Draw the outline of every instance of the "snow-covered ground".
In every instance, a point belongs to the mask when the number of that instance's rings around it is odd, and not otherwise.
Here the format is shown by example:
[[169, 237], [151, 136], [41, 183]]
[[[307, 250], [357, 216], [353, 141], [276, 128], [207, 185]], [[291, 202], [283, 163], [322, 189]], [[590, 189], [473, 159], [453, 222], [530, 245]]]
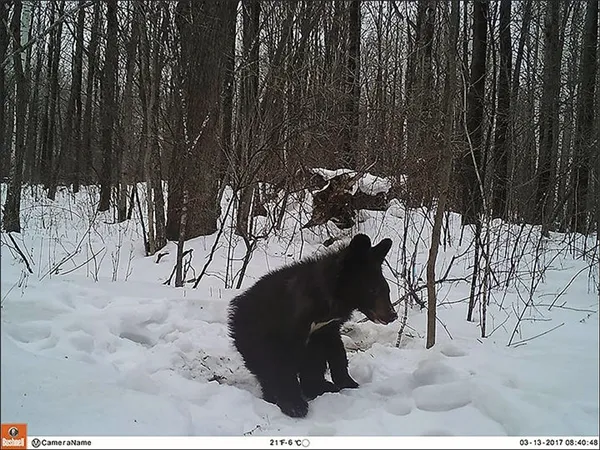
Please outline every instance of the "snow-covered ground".
[[[446, 246], [440, 248], [437, 272], [441, 278], [453, 262], [446, 278], [458, 281], [440, 284], [436, 346], [425, 349], [426, 310], [411, 306], [399, 348], [395, 346], [401, 320], [386, 326], [367, 323], [359, 312], [345, 328], [351, 375], [361, 384], [359, 389], [324, 395], [312, 401], [306, 419], [291, 419], [260, 398], [260, 390], [229, 341], [225, 324], [227, 303], [240, 291], [234, 288], [245, 246], [226, 229], [215, 248], [214, 257], [198, 287], [177, 288], [163, 284], [171, 274], [176, 257], [175, 246], [170, 242], [163, 257], [144, 257], [139, 218], [115, 225], [112, 216], [94, 213], [95, 192], [86, 190], [76, 196], [61, 190], [55, 202], [48, 201], [40, 191], [27, 188], [22, 202], [22, 234], [12, 234], [34, 271], [30, 275], [7, 235], [2, 233], [1, 272], [1, 408], [2, 422], [27, 422], [30, 435], [196, 435], [239, 436], [448, 435], [539, 436], [598, 435], [598, 267], [590, 280], [589, 263], [572, 248], [585, 248], [581, 239], [569, 246], [565, 236], [555, 235], [542, 242], [544, 255], [535, 266], [536, 229], [524, 245], [529, 229], [494, 223], [495, 255], [507, 263], [494, 266], [497, 279], [510, 278], [509, 288], [492, 290], [487, 319], [488, 338], [480, 338], [479, 312], [474, 323], [465, 321], [470, 284], [459, 280], [470, 275], [472, 260], [468, 229], [460, 241], [460, 218], [451, 214]], [[409, 256], [415, 251], [414, 272], [424, 277], [431, 224], [420, 211], [407, 214], [397, 202], [385, 212], [363, 212], [357, 231], [367, 232], [374, 241], [388, 236], [395, 241], [385, 270], [395, 299], [404, 294], [402, 283], [392, 274], [401, 268], [400, 251], [406, 224]], [[308, 214], [291, 201], [282, 232], [258, 243], [243, 281], [242, 290], [267, 271], [310, 254], [328, 250], [321, 244], [327, 237], [326, 229], [300, 230]], [[215, 240], [216, 235], [190, 240], [185, 247], [194, 249], [187, 279], [199, 275]], [[507, 276], [511, 263], [520, 255], [520, 265]], [[533, 287], [532, 304], [523, 313]], [[523, 317], [513, 336], [519, 315]]]

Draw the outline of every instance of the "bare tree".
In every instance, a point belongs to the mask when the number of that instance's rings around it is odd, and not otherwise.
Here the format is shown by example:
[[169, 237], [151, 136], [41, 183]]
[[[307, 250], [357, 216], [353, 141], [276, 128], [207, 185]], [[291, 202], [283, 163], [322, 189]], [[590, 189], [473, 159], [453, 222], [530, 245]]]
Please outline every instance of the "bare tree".
[[87, 59], [87, 69], [84, 110], [83, 120], [82, 141], [83, 167], [80, 166], [80, 175], [73, 189], [78, 191], [82, 176], [88, 179], [93, 165], [93, 160], [92, 156], [94, 148], [94, 141], [97, 141], [94, 117], [94, 101], [96, 89], [97, 71], [99, 56], [98, 52], [99, 46], [101, 15], [101, 5], [99, 1], [94, 4], [92, 23], [90, 34], [90, 40], [86, 51]]
[[[227, 13], [232, 9], [227, 7], [230, 0], [199, 2], [182, 0], [178, 2], [175, 20], [179, 34], [180, 56], [179, 60], [180, 82], [175, 88], [182, 91], [185, 104], [181, 112], [186, 117], [187, 131], [180, 127], [180, 135], [174, 152], [185, 152], [186, 133], [190, 142], [195, 142], [191, 157], [188, 161], [187, 176], [182, 179], [170, 180], [167, 223], [167, 237], [171, 239], [179, 237], [180, 219], [184, 189], [189, 189], [189, 203], [186, 235], [188, 239], [214, 232], [217, 228], [217, 220], [220, 214], [218, 191], [219, 156], [220, 152], [218, 126], [220, 122], [220, 95], [225, 63], [227, 28]], [[179, 165], [177, 171], [183, 170]]]
[[577, 115], [577, 127], [574, 152], [574, 179], [572, 183], [575, 190], [574, 197], [574, 205], [572, 217], [572, 229], [580, 233], [586, 233], [590, 230], [589, 223], [589, 215], [590, 207], [588, 199], [590, 171], [594, 153], [598, 159], [598, 135], [594, 136], [594, 103], [598, 62], [598, 2], [593, 0], [587, 2], [582, 51], [579, 73], [579, 85]]
[[137, 53], [140, 30], [140, 15], [136, 13], [134, 5], [134, 11], [128, 10], [128, 14], [132, 17], [129, 37], [125, 45], [125, 80], [122, 97], [122, 118], [121, 122], [122, 126], [117, 141], [116, 167], [118, 196], [117, 197], [117, 221], [121, 222], [127, 219], [127, 188], [129, 183], [135, 179], [131, 175], [127, 157], [133, 154], [134, 142], [135, 135], [131, 131], [133, 128], [134, 110], [134, 96], [133, 92]]
[[410, 72], [408, 82], [409, 94], [407, 98], [408, 119], [407, 124], [408, 131], [407, 154], [408, 191], [409, 189], [408, 203], [409, 207], [419, 207], [424, 203], [430, 206], [432, 199], [432, 193], [435, 189], [436, 181], [432, 168], [437, 162], [438, 155], [435, 154], [431, 127], [435, 125], [433, 98], [434, 81], [433, 76], [433, 45], [436, 11], [436, 2], [432, 0], [419, 0], [417, 8], [417, 16], [415, 44], [416, 47], [409, 57]]
[[473, 56], [471, 62], [471, 69], [467, 101], [466, 125], [467, 131], [467, 148], [462, 157], [463, 183], [463, 224], [475, 224], [478, 220], [478, 215], [482, 212], [483, 206], [482, 165], [483, 161], [482, 154], [482, 142], [484, 123], [484, 109], [487, 51], [488, 0], [475, 0], [473, 10]]
[[234, 187], [239, 198], [237, 211], [236, 232], [243, 237], [249, 233], [249, 215], [255, 187], [254, 181], [249, 176], [251, 172], [249, 165], [250, 159], [259, 144], [259, 96], [259, 50], [260, 0], [242, 0], [243, 33], [242, 38], [242, 64], [240, 89], [239, 138], [236, 143]]
[[446, 207], [449, 191], [449, 186], [452, 169], [453, 154], [454, 114], [455, 105], [457, 66], [456, 57], [459, 26], [459, 6], [457, 2], [450, 2], [451, 10], [448, 22], [448, 37], [446, 53], [447, 59], [445, 82], [442, 107], [444, 108], [443, 127], [443, 141], [437, 147], [440, 153], [439, 159], [443, 162], [440, 172], [442, 177], [435, 214], [427, 266], [428, 317], [427, 322], [427, 348], [433, 347], [436, 339], [437, 301], [435, 268], [440, 242], [443, 217]]
[[220, 160], [219, 178], [221, 181], [221, 188], [227, 182], [232, 158], [234, 154], [233, 145], [233, 128], [235, 113], [236, 75], [236, 49], [237, 9], [239, 0], [230, 3], [231, 10], [227, 15], [236, 19], [228, 21], [229, 25], [227, 32], [227, 51], [222, 90], [222, 121], [221, 128], [222, 138], [223, 156]]
[[[51, 31], [48, 47], [47, 76], [47, 82], [49, 86], [46, 96], [44, 108], [45, 110], [42, 119], [42, 126], [41, 137], [42, 141], [41, 158], [41, 175], [45, 186], [48, 190], [49, 199], [53, 199], [56, 188], [52, 186], [55, 184], [56, 171], [60, 168], [61, 164], [60, 149], [57, 153], [58, 135], [60, 109], [59, 94], [60, 96], [59, 71], [61, 54], [62, 32], [62, 28], [63, 22], [57, 20], [58, 26]], [[51, 2], [51, 22], [54, 22], [56, 13], [60, 17], [64, 14], [65, 1], [63, 0], [56, 6], [56, 2]]]
[[546, 5], [543, 79], [542, 96], [540, 104], [539, 157], [537, 176], [536, 202], [537, 206], [537, 221], [541, 224], [544, 235], [548, 232], [552, 218], [554, 205], [554, 181], [556, 173], [555, 162], [557, 158], [560, 79], [557, 75], [560, 71], [561, 51], [559, 36], [560, 25], [559, 14], [561, 6], [561, 2], [547, 2]]
[[361, 0], [351, 0], [349, 4], [348, 51], [346, 75], [346, 91], [345, 95], [346, 101], [345, 109], [344, 126], [342, 141], [342, 161], [348, 167], [354, 167], [358, 159], [357, 149], [359, 118], [360, 86], [360, 44], [361, 22]]
[[98, 211], [107, 211], [110, 206], [111, 195], [113, 180], [112, 172], [113, 156], [113, 147], [114, 135], [113, 131], [117, 115], [116, 101], [118, 58], [117, 35], [118, 24], [117, 21], [117, 12], [118, 4], [117, 0], [107, 0], [107, 31], [102, 83], [101, 133], [101, 143], [103, 156], [102, 165], [99, 176], [100, 178], [100, 199], [98, 207]]
[[493, 168], [494, 177], [493, 182], [492, 211], [494, 217], [507, 218], [508, 159], [510, 150], [509, 134], [511, 115], [511, 96], [510, 87], [512, 58], [511, 23], [511, 0], [501, 0], [500, 7], [500, 64], [498, 82], [498, 94], [497, 120], [493, 156], [494, 163]]
[[76, 33], [74, 73], [73, 77], [72, 96], [74, 104], [74, 111], [73, 128], [71, 134], [73, 150], [75, 153], [72, 175], [72, 184], [74, 192], [78, 192], [80, 183], [82, 143], [82, 118], [83, 114], [82, 99], [83, 67], [84, 28], [85, 18], [84, 0], [79, 0], [79, 5], [80, 9], [78, 13]]
[[157, 3], [158, 8], [149, 8], [141, 2], [135, 2], [134, 7], [134, 15], [136, 24], [141, 28], [139, 38], [140, 49], [139, 54], [140, 65], [139, 78], [139, 90], [142, 114], [142, 134], [140, 140], [141, 156], [137, 173], [143, 170], [146, 183], [146, 202], [148, 217], [148, 243], [147, 254], [153, 254], [166, 244], [164, 192], [163, 191], [160, 134], [161, 84], [163, 78], [162, 74], [165, 62], [164, 49], [165, 45], [168, 41], [168, 14], [166, 2]]
[[[60, 143], [61, 143], [56, 165], [52, 170], [50, 184], [48, 188], [48, 198], [55, 199], [57, 189], [61, 172], [66, 172], [63, 167], [63, 162], [67, 161], [70, 178], [78, 177], [80, 157], [81, 129], [81, 99], [83, 64], [83, 45], [85, 10], [83, 7], [83, 0], [80, 0], [76, 31], [74, 42], [74, 47], [73, 57], [71, 63], [71, 86]], [[74, 168], [70, 157], [72, 152], [76, 153], [75, 166]]]
[[[6, 25], [9, 19], [9, 10], [11, 6], [10, 2], [3, 2], [0, 6], [0, 61], [4, 61], [9, 47], [9, 29]], [[7, 110], [8, 102], [4, 100], [0, 106], [0, 148], [4, 149], [7, 142], [6, 136], [7, 116]], [[6, 83], [7, 75], [5, 65], [0, 65], [0, 97], [7, 99], [9, 95]], [[2, 168], [0, 172], [0, 178], [7, 176], [10, 165], [10, 152], [2, 151], [0, 157], [0, 165]]]
[[482, 156], [484, 119], [485, 83], [486, 77], [488, 0], [475, 0], [473, 11], [473, 56], [471, 62], [471, 70], [466, 102], [466, 108], [467, 148], [462, 157], [463, 183], [463, 213], [462, 217], [463, 225], [474, 225], [475, 245], [473, 271], [467, 317], [467, 321], [472, 321], [475, 304], [475, 292], [479, 271], [481, 244], [481, 232], [482, 226], [481, 215], [484, 211], [484, 188], [483, 184], [484, 176], [483, 170], [484, 160]]
[[[42, 73], [44, 62], [44, 45], [39, 45], [36, 49], [29, 47], [27, 51], [23, 53], [26, 59], [25, 66], [29, 66], [31, 71], [29, 75], [28, 82], [30, 86], [30, 93], [27, 110], [27, 131], [25, 141], [25, 152], [23, 177], [25, 182], [38, 183], [42, 180], [40, 172], [39, 138], [41, 130], [39, 126], [42, 112], [41, 103], [41, 99], [44, 94], [42, 87]], [[38, 7], [31, 25], [39, 24], [43, 20], [42, 9]]]
[[23, 6], [21, 0], [15, 0], [12, 19], [10, 29], [14, 52], [13, 60], [16, 82], [16, 105], [14, 111], [14, 138], [11, 148], [11, 160], [9, 181], [6, 200], [4, 205], [3, 226], [6, 232], [21, 232], [20, 213], [21, 191], [23, 167], [25, 127], [28, 91], [28, 82], [23, 69], [23, 55], [18, 51], [22, 41], [21, 37], [28, 35], [28, 17], [23, 14]]

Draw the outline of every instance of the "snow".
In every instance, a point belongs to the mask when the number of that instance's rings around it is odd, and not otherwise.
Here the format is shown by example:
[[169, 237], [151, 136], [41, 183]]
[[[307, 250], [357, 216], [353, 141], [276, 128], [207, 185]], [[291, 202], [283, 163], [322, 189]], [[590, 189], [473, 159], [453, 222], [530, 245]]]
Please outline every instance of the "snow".
[[[598, 319], [597, 266], [590, 281], [587, 261], [565, 248], [583, 247], [582, 236], [567, 245], [564, 236], [555, 233], [543, 243], [546, 273], [534, 279], [533, 251], [525, 245], [521, 228], [494, 222], [489, 228], [522, 256], [522, 265], [508, 288], [493, 290], [487, 318], [488, 338], [480, 338], [479, 314], [474, 322], [465, 321], [469, 285], [468, 279], [439, 285], [437, 344], [426, 350], [426, 310], [411, 306], [399, 349], [395, 347], [400, 320], [386, 326], [365, 322], [359, 313], [343, 328], [351, 375], [362, 385], [357, 389], [325, 394], [312, 401], [306, 419], [291, 419], [260, 398], [260, 389], [231, 345], [226, 328], [226, 305], [240, 290], [234, 288], [245, 249], [242, 241], [225, 231], [214, 258], [197, 289], [163, 285], [171, 273], [176, 256], [175, 244], [169, 243], [162, 258], [144, 256], [139, 217], [116, 225], [111, 214], [94, 212], [97, 191], [89, 188], [74, 196], [61, 189], [54, 203], [46, 200], [38, 188], [26, 188], [22, 204], [23, 233], [13, 236], [30, 261], [34, 274], [29, 274], [5, 232], [2, 236], [1, 416], [3, 422], [27, 422], [30, 434], [82, 436], [124, 435], [281, 436], [465, 436], [553, 436], [598, 435]], [[281, 232], [259, 242], [240, 289], [244, 289], [269, 270], [311, 254], [325, 251], [326, 227], [300, 231], [298, 217], [309, 214], [306, 205], [291, 201]], [[387, 261], [398, 271], [405, 218], [410, 225], [406, 246], [415, 253], [415, 273], [423, 279], [431, 226], [425, 212], [407, 212], [394, 200], [388, 212], [368, 211], [356, 230], [368, 233], [375, 242], [389, 236], [395, 241]], [[450, 240], [439, 251], [437, 277], [442, 277], [455, 256], [448, 278], [459, 280], [471, 273], [468, 229], [460, 242], [460, 217], [450, 215]], [[193, 239], [185, 245], [194, 249], [190, 262], [198, 276], [217, 235]], [[538, 286], [511, 343], [507, 346], [533, 284]], [[392, 296], [396, 299], [405, 292], [386, 265]], [[558, 296], [557, 307], [547, 308]], [[269, 225], [261, 218], [258, 227]]]

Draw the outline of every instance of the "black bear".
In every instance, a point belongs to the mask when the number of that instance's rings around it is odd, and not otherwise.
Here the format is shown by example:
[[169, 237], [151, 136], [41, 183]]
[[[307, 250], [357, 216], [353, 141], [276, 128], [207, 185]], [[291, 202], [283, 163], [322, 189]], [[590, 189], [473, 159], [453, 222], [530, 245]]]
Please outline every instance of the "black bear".
[[[232, 300], [228, 312], [229, 333], [248, 370], [254, 374], [260, 383], [264, 399], [279, 406], [282, 412], [292, 417], [305, 417], [308, 411], [308, 401], [326, 392], [337, 392], [341, 389], [359, 387], [348, 373], [348, 360], [340, 335], [340, 326], [349, 319], [353, 311], [359, 310], [375, 323], [388, 324], [398, 317], [389, 299], [389, 287], [382, 273], [382, 264], [393, 243], [389, 238], [372, 247], [370, 238], [364, 234], [357, 234], [345, 248], [289, 265], [265, 275], [246, 291]], [[324, 379], [328, 363], [332, 382]]]

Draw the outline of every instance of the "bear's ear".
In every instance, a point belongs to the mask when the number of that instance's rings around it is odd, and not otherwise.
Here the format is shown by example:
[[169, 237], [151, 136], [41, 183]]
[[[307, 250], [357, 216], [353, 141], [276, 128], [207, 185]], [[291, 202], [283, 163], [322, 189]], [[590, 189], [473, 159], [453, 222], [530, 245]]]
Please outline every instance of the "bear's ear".
[[373, 248], [373, 254], [376, 261], [380, 264], [382, 264], [392, 245], [392, 240], [388, 238], [384, 239], [378, 244]]
[[371, 248], [371, 240], [367, 235], [363, 234], [357, 234], [351, 241], [349, 245], [350, 255], [367, 255], [367, 253]]

